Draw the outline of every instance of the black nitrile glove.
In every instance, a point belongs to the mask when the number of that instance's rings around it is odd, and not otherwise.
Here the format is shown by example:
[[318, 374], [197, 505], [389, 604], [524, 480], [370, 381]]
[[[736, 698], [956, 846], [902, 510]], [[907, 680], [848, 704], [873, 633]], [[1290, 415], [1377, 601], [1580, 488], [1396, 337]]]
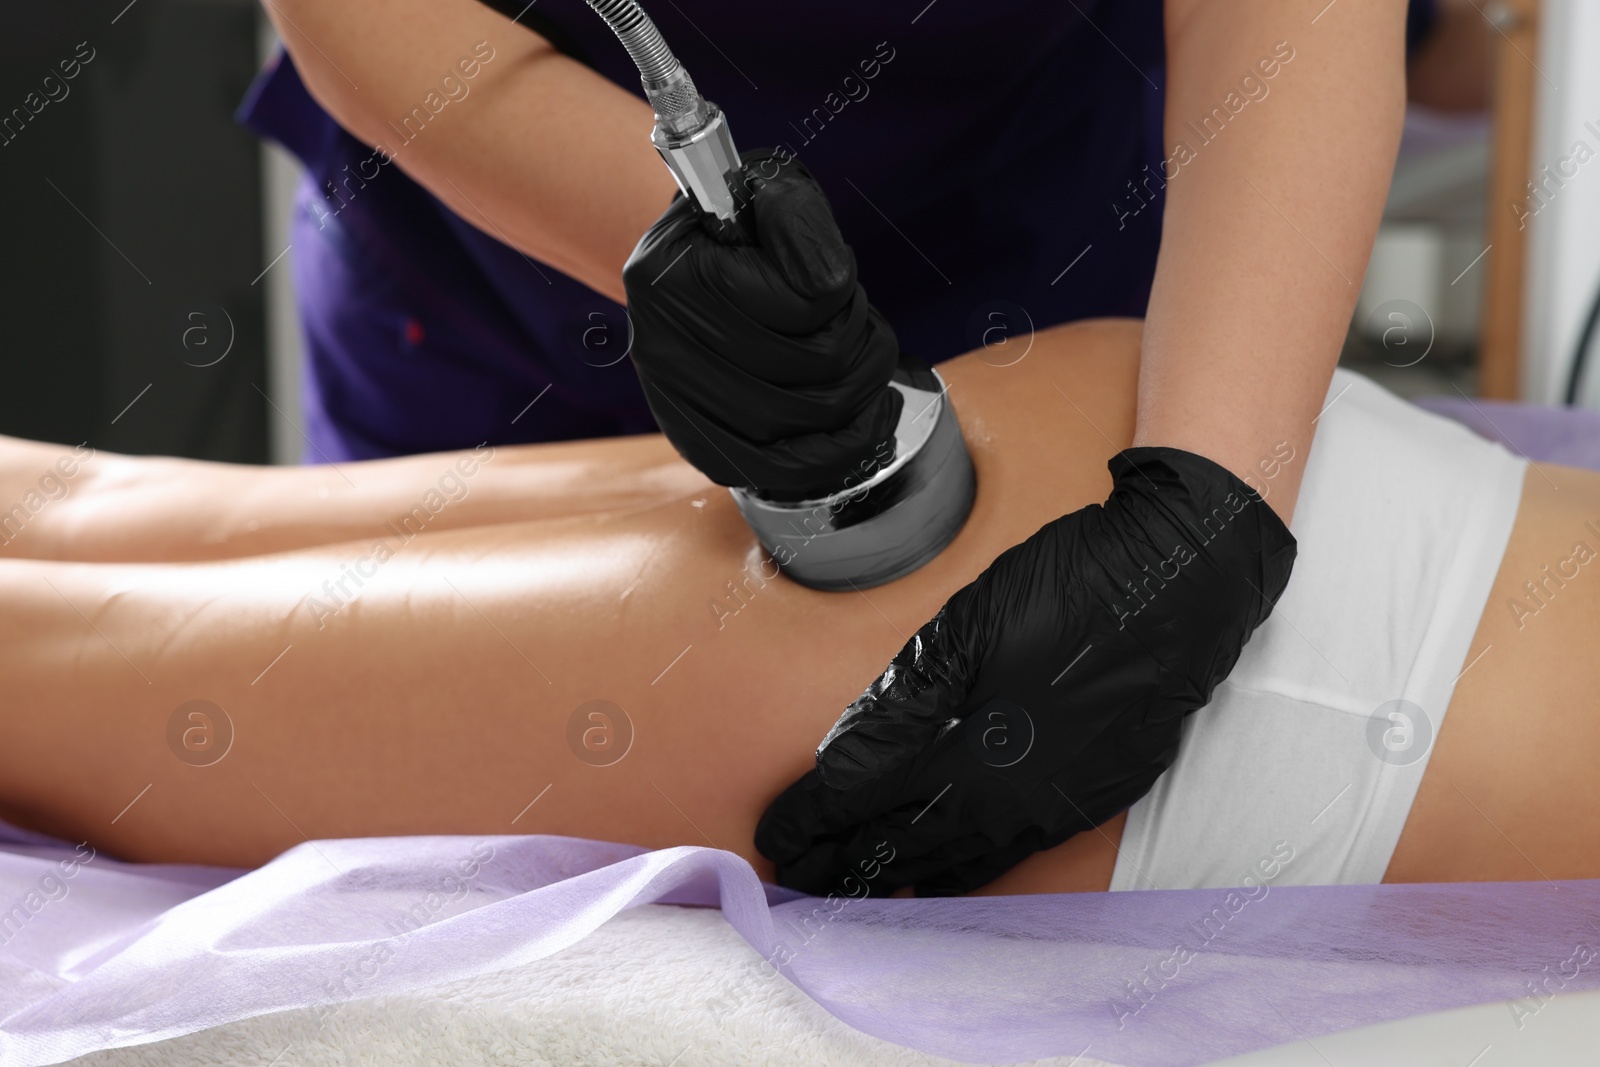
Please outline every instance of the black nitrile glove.
[[756, 244], [724, 245], [707, 232], [697, 206], [680, 195], [639, 242], [623, 271], [634, 335], [631, 355], [656, 421], [681, 456], [719, 484], [759, 488], [775, 496], [796, 499], [830, 493], [871, 466], [882, 442], [893, 439], [903, 397], [887, 385], [900, 355], [894, 332], [857, 283], [855, 257], [838, 230], [826, 198], [810, 172], [794, 158], [778, 167], [770, 151], [742, 155], [752, 194], [747, 206]]
[[1182, 718], [1206, 704], [1288, 583], [1296, 541], [1277, 515], [1240, 479], [1204, 457], [1170, 447], [1138, 447], [1121, 452], [1108, 463], [1115, 482], [1108, 500], [1057, 519], [999, 557], [908, 641], [881, 677], [850, 705], [818, 749], [818, 765], [769, 806], [756, 831], [756, 848], [775, 863], [780, 884], [818, 895], [836, 892], [851, 872], [873, 869], [869, 890], [877, 896], [914, 884], [919, 895], [946, 895], [978, 888], [1038, 850], [1049, 848], [1131, 806], [1176, 758]]

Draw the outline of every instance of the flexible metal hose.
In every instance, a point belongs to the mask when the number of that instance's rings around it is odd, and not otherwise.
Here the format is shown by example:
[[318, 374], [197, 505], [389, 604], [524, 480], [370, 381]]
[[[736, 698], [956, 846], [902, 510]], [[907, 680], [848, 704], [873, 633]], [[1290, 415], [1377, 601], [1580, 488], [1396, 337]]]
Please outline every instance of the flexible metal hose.
[[680, 64], [652, 21], [634, 0], [588, 0], [589, 6], [604, 19], [621, 41], [646, 81], [664, 81]]
[[670, 131], [682, 132], [701, 125], [706, 119], [705, 103], [688, 73], [677, 59], [653, 22], [635, 0], [587, 0], [588, 4], [611, 28], [637, 66], [647, 95], [659, 119]]

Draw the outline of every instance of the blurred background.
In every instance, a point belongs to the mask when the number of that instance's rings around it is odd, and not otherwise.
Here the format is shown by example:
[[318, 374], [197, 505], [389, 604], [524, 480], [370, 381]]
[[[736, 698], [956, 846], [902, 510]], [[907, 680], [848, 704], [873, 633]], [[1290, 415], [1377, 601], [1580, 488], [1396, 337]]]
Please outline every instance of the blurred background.
[[[301, 343], [293, 307], [287, 225], [298, 165], [285, 152], [259, 141], [232, 117], [255, 73], [277, 44], [257, 0], [81, 0], [15, 12], [0, 45], [0, 188], [7, 227], [0, 267], [0, 313], [8, 327], [0, 362], [0, 433], [133, 453], [159, 453], [255, 463], [298, 463], [304, 448], [299, 405]], [[1405, 395], [1484, 396], [1559, 404], [1566, 398], [1600, 281], [1600, 165], [1584, 165], [1600, 147], [1600, 66], [1585, 60], [1600, 44], [1600, 6], [1589, 0], [1441, 0], [1441, 20], [1411, 65], [1412, 104], [1385, 219], [1342, 359]], [[36, 114], [22, 105], [65, 60], [80, 68]], [[1585, 373], [1574, 392], [1580, 403], [1600, 407], [1600, 375]]]
[[[132, 453], [156, 453], [245, 462], [298, 462], [297, 410], [299, 345], [285, 260], [267, 266], [284, 251], [288, 197], [296, 176], [291, 159], [238, 124], [232, 116], [274, 40], [255, 0], [76, 0], [68, 4], [39, 4], [14, 12], [0, 41], [0, 192], [6, 235], [0, 262], [0, 315], [7, 327], [0, 359], [0, 433]], [[77, 77], [62, 79], [61, 62], [77, 63]]]

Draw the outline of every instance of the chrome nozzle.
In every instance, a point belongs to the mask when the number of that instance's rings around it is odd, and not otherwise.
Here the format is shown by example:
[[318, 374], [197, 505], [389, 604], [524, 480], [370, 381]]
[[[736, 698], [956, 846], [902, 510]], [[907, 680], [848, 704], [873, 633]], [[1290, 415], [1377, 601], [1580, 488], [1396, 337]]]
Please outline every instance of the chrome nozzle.
[[690, 75], [677, 59], [650, 18], [634, 0], [587, 0], [589, 6], [607, 22], [639, 69], [646, 96], [655, 111], [656, 123], [650, 138], [684, 192], [705, 211], [726, 222], [738, 213], [738, 199], [734, 193], [741, 165], [723, 113], [699, 93]]
[[724, 113], [709, 101], [703, 101], [707, 114], [704, 124], [685, 136], [676, 136], [658, 123], [652, 131], [651, 140], [675, 177], [681, 189], [706, 212], [724, 221], [732, 221], [739, 211], [739, 199], [735, 193], [741, 169], [740, 158], [731, 138]]

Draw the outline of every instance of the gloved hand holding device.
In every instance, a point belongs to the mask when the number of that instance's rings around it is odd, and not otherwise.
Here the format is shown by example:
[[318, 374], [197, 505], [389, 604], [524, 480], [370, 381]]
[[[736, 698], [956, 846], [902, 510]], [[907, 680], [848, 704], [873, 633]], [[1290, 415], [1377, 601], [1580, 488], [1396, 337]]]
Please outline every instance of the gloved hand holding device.
[[780, 165], [770, 150], [742, 154], [749, 201], [741, 213], [753, 221], [754, 244], [723, 244], [707, 230], [699, 207], [680, 194], [639, 242], [623, 271], [634, 335], [632, 356], [655, 420], [682, 457], [721, 485], [760, 489], [775, 496], [797, 499], [831, 493], [883, 455], [882, 444], [893, 439], [903, 397], [887, 385], [900, 357], [895, 333], [858, 284], [854, 254], [843, 239], [822, 190], [805, 166], [791, 156]]
[[908, 641], [877, 681], [849, 706], [818, 749], [818, 765], [777, 798], [758, 825], [756, 845], [776, 865], [779, 883], [814, 894], [837, 893], [851, 871], [893, 855], [869, 883], [875, 895], [913, 884], [919, 895], [948, 895], [981, 887], [1028, 856], [1100, 823], [1134, 803], [1176, 758], [1181, 721], [1207, 701], [1285, 588], [1295, 555], [1295, 540], [1280, 518], [1241, 479], [1204, 457], [1172, 447], [1136, 447], [1121, 452], [1108, 463], [1115, 482], [1108, 500], [1057, 519], [999, 557]]
[[[913, 884], [921, 894], [954, 893], [984, 885], [1028, 855], [1106, 820], [1141, 797], [1176, 756], [1181, 718], [1205, 704], [1287, 584], [1295, 541], [1278, 517], [1238, 478], [1204, 457], [1173, 448], [1135, 448], [1111, 460], [1114, 488], [1109, 500], [1058, 519], [998, 558], [914, 636], [823, 741], [817, 767], [775, 800], [758, 827], [756, 846], [777, 864], [780, 883], [819, 894], [835, 891], [856, 866], [894, 856], [869, 883], [876, 894]], [[723, 244], [706, 228], [699, 207], [679, 196], [638, 244], [623, 273], [635, 332], [632, 353], [652, 410], [679, 454], [719, 483], [805, 498], [837, 490], [893, 435], [901, 400], [887, 384], [900, 356], [893, 332], [856, 283], [854, 258], [810, 172], [793, 160], [749, 187], [754, 244]], [[744, 154], [746, 176], [770, 153]]]

